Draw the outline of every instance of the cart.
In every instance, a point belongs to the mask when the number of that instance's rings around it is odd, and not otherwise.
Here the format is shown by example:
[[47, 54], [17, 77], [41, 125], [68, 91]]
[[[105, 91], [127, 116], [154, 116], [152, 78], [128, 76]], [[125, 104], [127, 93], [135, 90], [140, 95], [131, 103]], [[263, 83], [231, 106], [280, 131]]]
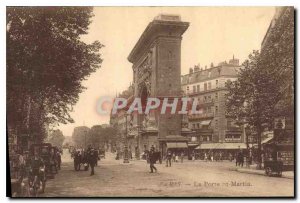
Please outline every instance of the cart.
[[271, 176], [276, 175], [280, 177], [282, 176], [282, 172], [285, 171], [293, 171], [294, 169], [294, 145], [291, 143], [270, 143], [272, 144], [267, 144], [265, 147], [265, 157], [264, 166], [266, 175]]

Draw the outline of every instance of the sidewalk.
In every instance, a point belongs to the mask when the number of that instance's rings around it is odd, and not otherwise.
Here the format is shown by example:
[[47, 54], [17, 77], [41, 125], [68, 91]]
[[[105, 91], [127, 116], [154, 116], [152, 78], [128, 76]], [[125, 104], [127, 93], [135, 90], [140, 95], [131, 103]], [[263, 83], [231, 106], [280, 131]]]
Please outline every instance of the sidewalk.
[[[244, 173], [253, 174], [266, 176], [264, 168], [260, 170], [256, 169], [256, 165], [251, 165], [250, 168], [245, 167], [241, 168], [242, 167], [237, 167], [236, 166], [235, 171], [242, 173]], [[281, 178], [295, 179], [294, 178], [294, 172], [292, 171], [284, 171], [286, 172], [282, 172], [282, 176]], [[275, 175], [274, 177], [276, 177]]]

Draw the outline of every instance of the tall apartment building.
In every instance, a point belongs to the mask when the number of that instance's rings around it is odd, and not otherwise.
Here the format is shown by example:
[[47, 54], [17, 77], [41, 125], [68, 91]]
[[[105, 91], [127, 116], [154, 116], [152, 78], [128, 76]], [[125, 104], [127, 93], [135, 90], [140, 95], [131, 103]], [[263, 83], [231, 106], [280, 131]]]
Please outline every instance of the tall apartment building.
[[195, 132], [192, 138], [193, 140], [199, 142], [203, 147], [206, 143], [210, 143], [209, 148], [215, 148], [211, 143], [235, 143], [224, 147], [232, 148], [244, 147], [244, 136], [241, 127], [237, 126], [234, 120], [226, 115], [226, 108], [225, 103], [227, 90], [224, 84], [228, 81], [233, 81], [237, 79], [239, 68], [240, 70], [239, 60], [233, 57], [229, 62], [222, 62], [215, 66], [212, 63], [210, 67], [201, 68], [199, 64], [193, 68], [190, 68], [189, 74], [183, 75], [181, 84], [183, 93], [186, 96], [192, 98], [192, 100], [198, 100], [198, 108], [201, 112], [200, 114], [188, 115], [188, 127]]

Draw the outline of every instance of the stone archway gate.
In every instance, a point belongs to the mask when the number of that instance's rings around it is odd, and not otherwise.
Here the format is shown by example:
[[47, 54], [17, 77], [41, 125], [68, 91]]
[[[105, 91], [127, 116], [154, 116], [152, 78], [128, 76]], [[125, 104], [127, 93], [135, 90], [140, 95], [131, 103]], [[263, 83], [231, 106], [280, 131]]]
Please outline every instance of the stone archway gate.
[[[182, 22], [180, 16], [176, 15], [159, 15], [151, 22], [148, 25], [136, 44], [127, 59], [133, 64], [133, 73], [134, 97], [140, 97], [145, 89], [147, 93], [147, 97], [166, 98], [164, 97], [172, 98], [181, 97], [181, 44], [182, 36], [189, 26], [189, 22]], [[137, 144], [140, 150], [147, 148], [152, 145], [159, 147], [160, 150], [165, 151], [166, 142], [171, 140], [180, 141], [184, 140], [181, 136], [181, 115], [167, 115], [169, 114], [162, 115], [158, 112], [151, 112], [150, 115], [135, 115], [134, 122], [140, 128], [137, 138]]]

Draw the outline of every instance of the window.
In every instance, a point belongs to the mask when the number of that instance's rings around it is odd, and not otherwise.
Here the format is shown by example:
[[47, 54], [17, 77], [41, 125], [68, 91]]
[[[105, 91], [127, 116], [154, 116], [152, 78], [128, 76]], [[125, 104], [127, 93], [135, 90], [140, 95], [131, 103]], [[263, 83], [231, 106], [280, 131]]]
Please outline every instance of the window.
[[193, 86], [193, 93], [197, 92], [196, 91], [196, 86]]
[[195, 129], [196, 128], [194, 123], [193, 125], [193, 129]]
[[217, 115], [218, 111], [218, 106], [215, 106], [215, 112]]
[[206, 102], [207, 101], [207, 97], [205, 95], [204, 97], [204, 102]]
[[187, 86], [187, 92], [189, 92], [189, 86]]
[[211, 76], [211, 72], [209, 70], [208, 75], [209, 79]]
[[200, 128], [200, 124], [198, 122], [197, 124], [197, 128], [199, 129]]
[[216, 80], [216, 88], [218, 88], [218, 80]]
[[211, 141], [211, 136], [201, 136], [200, 140], [201, 138], [201, 141], [207, 142]]
[[215, 129], [218, 129], [218, 120], [216, 118], [215, 123]]
[[237, 125], [235, 120], [231, 119], [227, 119], [227, 128], [239, 128], [239, 125]]
[[207, 91], [207, 83], [204, 83], [204, 91]]
[[218, 93], [215, 93], [215, 99], [218, 100]]
[[211, 88], [211, 82], [208, 82], [208, 90], [212, 89]]
[[200, 85], [197, 85], [197, 92], [200, 92]]
[[225, 137], [225, 141], [230, 142], [234, 141], [235, 142], [240, 142], [241, 140], [241, 135], [236, 135], [226, 134]]
[[241, 139], [241, 136], [239, 135], [234, 135], [233, 138], [236, 139]]

